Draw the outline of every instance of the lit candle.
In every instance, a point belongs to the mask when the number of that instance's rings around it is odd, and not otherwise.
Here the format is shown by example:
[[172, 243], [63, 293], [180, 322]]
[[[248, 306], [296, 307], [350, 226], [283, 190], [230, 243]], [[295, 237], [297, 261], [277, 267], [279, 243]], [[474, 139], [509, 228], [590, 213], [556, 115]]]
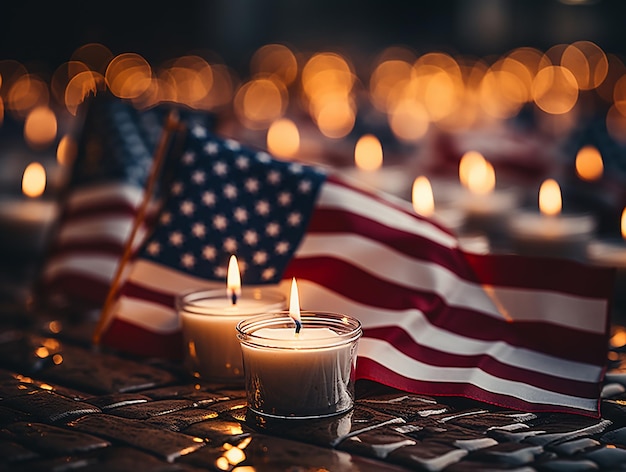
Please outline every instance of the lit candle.
[[621, 237], [600, 239], [591, 241], [588, 246], [587, 257], [590, 263], [600, 266], [616, 268], [615, 288], [613, 301], [622, 314], [626, 308], [626, 207], [622, 212], [620, 224], [621, 228]]
[[416, 213], [422, 216], [433, 219], [455, 233], [459, 232], [463, 226], [465, 220], [464, 213], [457, 208], [452, 206], [437, 205], [436, 208], [432, 187], [429, 179], [424, 176], [418, 176], [413, 183], [411, 197], [413, 207]]
[[265, 416], [281, 418], [303, 418], [333, 416], [350, 410], [354, 404], [354, 372], [358, 340], [362, 334], [360, 322], [354, 318], [342, 314], [319, 312], [300, 312], [298, 293], [294, 278], [289, 312], [262, 315], [240, 322], [237, 328], [242, 350], [248, 407], [252, 412]]
[[44, 250], [46, 243], [58, 214], [58, 206], [55, 201], [42, 197], [46, 187], [46, 172], [41, 164], [34, 162], [27, 166], [23, 173], [22, 180], [22, 196], [3, 196], [0, 203], [0, 231], [3, 247], [11, 251], [8, 256], [38, 256]]
[[285, 297], [278, 292], [256, 288], [241, 288], [241, 279], [236, 257], [231, 255], [228, 268], [226, 297], [223, 289], [198, 291], [183, 295], [177, 299], [177, 308], [181, 320], [185, 351], [185, 363], [195, 375], [209, 381], [226, 382], [243, 380], [243, 370], [240, 347], [236, 334], [236, 326], [241, 320], [254, 315], [285, 309]]
[[504, 231], [504, 223], [506, 215], [516, 207], [518, 202], [518, 194], [510, 189], [496, 189], [496, 180], [495, 169], [480, 153], [473, 151], [468, 151], [462, 158], [459, 164], [459, 179], [465, 190], [458, 193], [456, 201], [458, 205], [466, 214], [465, 225], [465, 230], [470, 232], [475, 231], [483, 232], [494, 238], [501, 238]]
[[521, 254], [549, 257], [560, 257], [578, 259], [584, 259], [587, 245], [595, 228], [595, 221], [592, 216], [585, 214], [565, 214], [561, 213], [562, 205], [562, 199], [559, 185], [554, 179], [548, 179], [542, 183], [539, 192], [539, 213], [527, 211], [515, 213], [510, 217], [509, 224], [511, 241], [515, 251]]
[[383, 166], [384, 158], [382, 145], [376, 136], [369, 134], [361, 136], [357, 142], [354, 149], [354, 161], [355, 167], [351, 169], [343, 169], [343, 173], [350, 178], [354, 179], [357, 183], [363, 184], [368, 187], [398, 196], [404, 195], [410, 186], [406, 169], [401, 166]]

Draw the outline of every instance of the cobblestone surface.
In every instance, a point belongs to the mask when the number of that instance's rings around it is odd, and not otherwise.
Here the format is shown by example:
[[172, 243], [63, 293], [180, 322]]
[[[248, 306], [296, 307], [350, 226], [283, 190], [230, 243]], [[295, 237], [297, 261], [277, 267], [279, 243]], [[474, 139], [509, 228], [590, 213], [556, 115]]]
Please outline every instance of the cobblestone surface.
[[505, 470], [527, 471], [626, 470], [626, 395], [622, 383], [620, 351], [612, 352], [609, 397], [602, 399], [602, 419], [560, 414], [535, 414], [506, 410], [457, 399], [433, 398], [399, 392], [371, 383], [358, 383], [356, 408], [345, 415], [323, 420], [271, 422], [247, 412], [243, 390], [236, 386], [203, 384], [190, 377], [178, 364], [129, 359], [91, 349], [85, 337], [75, 336], [75, 332], [90, 333], [90, 329], [75, 328], [54, 333], [41, 329], [0, 323], [0, 471], [128, 470], [179, 471], [211, 470], [222, 471], [307, 471], [322, 470], [335, 471], [424, 470], [428, 471]]

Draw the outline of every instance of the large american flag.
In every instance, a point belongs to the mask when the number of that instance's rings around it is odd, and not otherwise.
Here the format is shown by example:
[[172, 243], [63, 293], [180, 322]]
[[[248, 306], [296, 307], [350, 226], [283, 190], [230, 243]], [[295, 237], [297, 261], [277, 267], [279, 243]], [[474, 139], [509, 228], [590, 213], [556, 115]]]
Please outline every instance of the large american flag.
[[174, 309], [175, 296], [187, 290], [224, 286], [229, 255], [236, 254], [240, 262], [244, 285], [276, 284], [287, 294], [290, 277], [298, 278], [302, 309], [347, 313], [361, 320], [365, 331], [358, 348], [357, 379], [368, 379], [411, 392], [433, 395], [461, 396], [506, 407], [532, 411], [558, 411], [597, 415], [608, 341], [608, 301], [612, 284], [612, 272], [563, 260], [530, 259], [509, 255], [480, 255], [463, 253], [452, 233], [413, 212], [408, 203], [358, 188], [335, 175], [302, 164], [274, 159], [265, 152], [245, 148], [235, 141], [217, 138], [200, 126], [191, 127], [169, 198], [154, 230], [130, 265], [128, 278], [121, 288], [101, 341], [116, 349], [147, 356], [180, 356], [182, 347], [179, 320]]

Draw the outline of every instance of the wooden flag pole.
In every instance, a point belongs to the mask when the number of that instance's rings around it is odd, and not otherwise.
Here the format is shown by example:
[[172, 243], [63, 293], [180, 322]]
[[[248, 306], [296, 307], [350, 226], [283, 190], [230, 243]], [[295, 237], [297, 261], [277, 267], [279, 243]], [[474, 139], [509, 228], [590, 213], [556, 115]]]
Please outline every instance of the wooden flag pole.
[[93, 336], [92, 341], [95, 346], [99, 345], [105, 328], [111, 315], [111, 310], [116, 293], [119, 288], [125, 268], [132, 254], [133, 244], [140, 226], [145, 219], [145, 216], [153, 194], [155, 186], [161, 171], [174, 131], [179, 127], [180, 121], [177, 111], [173, 109], [168, 115], [156, 149], [154, 154], [149, 177], [143, 194], [143, 198], [133, 221], [131, 232], [125, 244], [123, 254], [119, 262], [113, 278], [95, 330]]

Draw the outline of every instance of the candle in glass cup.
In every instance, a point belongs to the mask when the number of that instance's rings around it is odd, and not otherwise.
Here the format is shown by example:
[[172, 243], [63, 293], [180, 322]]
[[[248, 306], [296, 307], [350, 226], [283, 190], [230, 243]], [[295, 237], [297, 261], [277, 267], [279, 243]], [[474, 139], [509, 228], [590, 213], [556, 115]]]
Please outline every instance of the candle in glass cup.
[[260, 315], [241, 322], [237, 327], [242, 350], [248, 406], [251, 411], [262, 416], [290, 419], [327, 417], [343, 413], [354, 407], [354, 373], [358, 340], [362, 334], [360, 322], [354, 318], [342, 314], [322, 312], [302, 312], [294, 309], [294, 282], [289, 312]]
[[217, 382], [243, 382], [243, 369], [240, 346], [236, 333], [237, 323], [248, 317], [285, 308], [285, 298], [280, 292], [258, 288], [242, 288], [236, 259], [233, 255], [229, 264], [227, 290], [226, 296], [223, 289], [203, 290], [191, 292], [177, 298], [177, 307], [181, 320], [185, 354], [185, 364], [195, 375], [205, 380]]

